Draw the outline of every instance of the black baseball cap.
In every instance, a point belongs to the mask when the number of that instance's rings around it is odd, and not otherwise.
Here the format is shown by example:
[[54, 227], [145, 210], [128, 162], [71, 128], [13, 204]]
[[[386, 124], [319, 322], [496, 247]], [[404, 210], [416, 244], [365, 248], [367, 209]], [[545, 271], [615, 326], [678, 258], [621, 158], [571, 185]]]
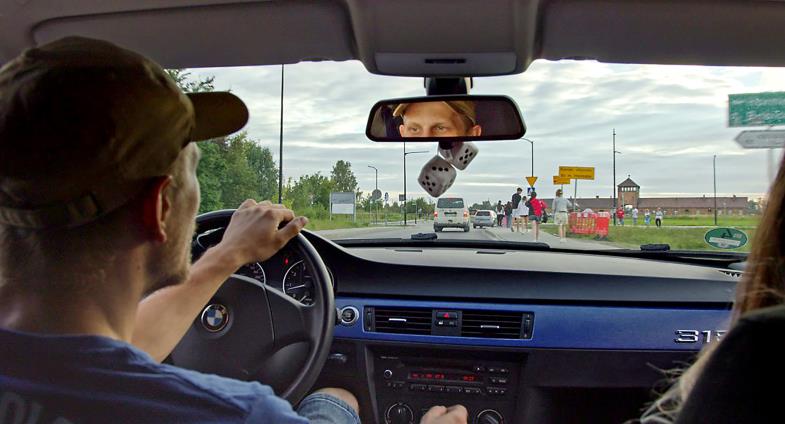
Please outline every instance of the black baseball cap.
[[159, 65], [139, 54], [105, 41], [79, 37], [68, 37], [25, 51], [0, 69], [0, 225], [30, 228], [73, 227], [93, 221], [123, 205], [138, 193], [152, 177], [168, 175], [181, 150], [190, 143], [228, 135], [241, 129], [248, 121], [248, 109], [238, 97], [228, 92], [184, 93]]

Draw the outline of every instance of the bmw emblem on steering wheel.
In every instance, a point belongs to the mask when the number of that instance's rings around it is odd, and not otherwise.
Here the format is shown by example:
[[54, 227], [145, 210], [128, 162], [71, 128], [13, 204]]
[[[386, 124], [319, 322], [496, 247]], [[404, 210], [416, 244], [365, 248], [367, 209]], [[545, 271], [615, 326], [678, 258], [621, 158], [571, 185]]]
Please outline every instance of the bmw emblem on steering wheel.
[[209, 304], [203, 311], [201, 315], [201, 322], [205, 329], [210, 332], [218, 332], [224, 329], [228, 323], [229, 319], [229, 312], [227, 308], [220, 304]]

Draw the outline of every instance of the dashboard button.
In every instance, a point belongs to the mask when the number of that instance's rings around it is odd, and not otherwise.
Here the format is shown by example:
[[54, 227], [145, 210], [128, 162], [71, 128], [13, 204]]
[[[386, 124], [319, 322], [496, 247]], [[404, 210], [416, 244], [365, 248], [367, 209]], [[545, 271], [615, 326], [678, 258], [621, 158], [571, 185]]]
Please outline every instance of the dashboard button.
[[459, 386], [446, 386], [445, 391], [448, 393], [463, 393], [463, 388]]
[[357, 322], [359, 317], [359, 313], [358, 309], [352, 306], [347, 306], [342, 308], [341, 308], [339, 316], [340, 324], [346, 326], [350, 326]]
[[473, 372], [477, 373], [481, 373], [486, 371], [485, 367], [481, 365], [478, 365], [473, 367]]
[[505, 368], [499, 368], [498, 372], [502, 374], [509, 374], [509, 369]]
[[429, 385], [428, 387], [428, 391], [433, 392], [443, 392], [445, 388], [444, 386], [440, 385]]
[[505, 377], [492, 377], [491, 376], [490, 381], [492, 384], [499, 384], [504, 385], [508, 383], [508, 379]]
[[463, 390], [465, 394], [482, 394], [482, 390], [479, 388], [469, 387], [465, 387]]
[[427, 386], [422, 384], [411, 384], [410, 383], [409, 388], [411, 391], [425, 391], [427, 390]]

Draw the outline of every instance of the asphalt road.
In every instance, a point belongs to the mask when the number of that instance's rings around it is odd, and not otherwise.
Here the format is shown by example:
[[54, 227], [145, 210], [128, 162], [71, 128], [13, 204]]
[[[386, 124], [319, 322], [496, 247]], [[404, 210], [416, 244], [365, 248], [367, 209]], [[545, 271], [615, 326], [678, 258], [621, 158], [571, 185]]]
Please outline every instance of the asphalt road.
[[[317, 233], [327, 238], [335, 240], [344, 239], [367, 239], [396, 238], [409, 239], [412, 234], [420, 232], [433, 232], [433, 225], [431, 221], [416, 224], [410, 223], [405, 227], [401, 225], [393, 226], [388, 226], [317, 231]], [[494, 227], [485, 229], [478, 228], [465, 232], [461, 229], [445, 229], [436, 235], [440, 239], [489, 240], [535, 242], [533, 232], [523, 233], [514, 232], [506, 228]], [[569, 239], [561, 243], [557, 237], [541, 231], [539, 241], [546, 243], [553, 247], [573, 249], [594, 250], [613, 249], [618, 247], [608, 243]]]

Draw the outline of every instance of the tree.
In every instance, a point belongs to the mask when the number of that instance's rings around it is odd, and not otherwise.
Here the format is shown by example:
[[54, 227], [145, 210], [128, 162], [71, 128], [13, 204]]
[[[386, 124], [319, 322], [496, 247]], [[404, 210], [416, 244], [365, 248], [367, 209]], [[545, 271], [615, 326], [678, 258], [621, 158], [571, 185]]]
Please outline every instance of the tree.
[[187, 93], [198, 92], [209, 92], [214, 91], [214, 76], [209, 77], [199, 80], [190, 79], [191, 73], [183, 69], [167, 69], [166, 72], [182, 90]]
[[351, 162], [340, 160], [335, 163], [332, 169], [330, 178], [333, 184], [334, 191], [345, 192], [355, 192], [358, 185], [357, 180], [351, 168]]
[[307, 174], [302, 176], [294, 183], [287, 187], [287, 199], [291, 202], [291, 206], [296, 209], [317, 206], [326, 210], [329, 206], [330, 193], [333, 189], [333, 185], [331, 180], [317, 172], [311, 175]]
[[[246, 132], [241, 132], [232, 136], [215, 139], [199, 143], [202, 154], [197, 174], [201, 189], [201, 197], [200, 212], [236, 207], [247, 198], [258, 200], [270, 200], [277, 194], [277, 175], [276, 166], [270, 148], [262, 147], [254, 140], [249, 138]], [[181, 69], [171, 69], [166, 72], [184, 92], [208, 92], [214, 90], [214, 77], [208, 77], [197, 80], [192, 79], [190, 73]]]

